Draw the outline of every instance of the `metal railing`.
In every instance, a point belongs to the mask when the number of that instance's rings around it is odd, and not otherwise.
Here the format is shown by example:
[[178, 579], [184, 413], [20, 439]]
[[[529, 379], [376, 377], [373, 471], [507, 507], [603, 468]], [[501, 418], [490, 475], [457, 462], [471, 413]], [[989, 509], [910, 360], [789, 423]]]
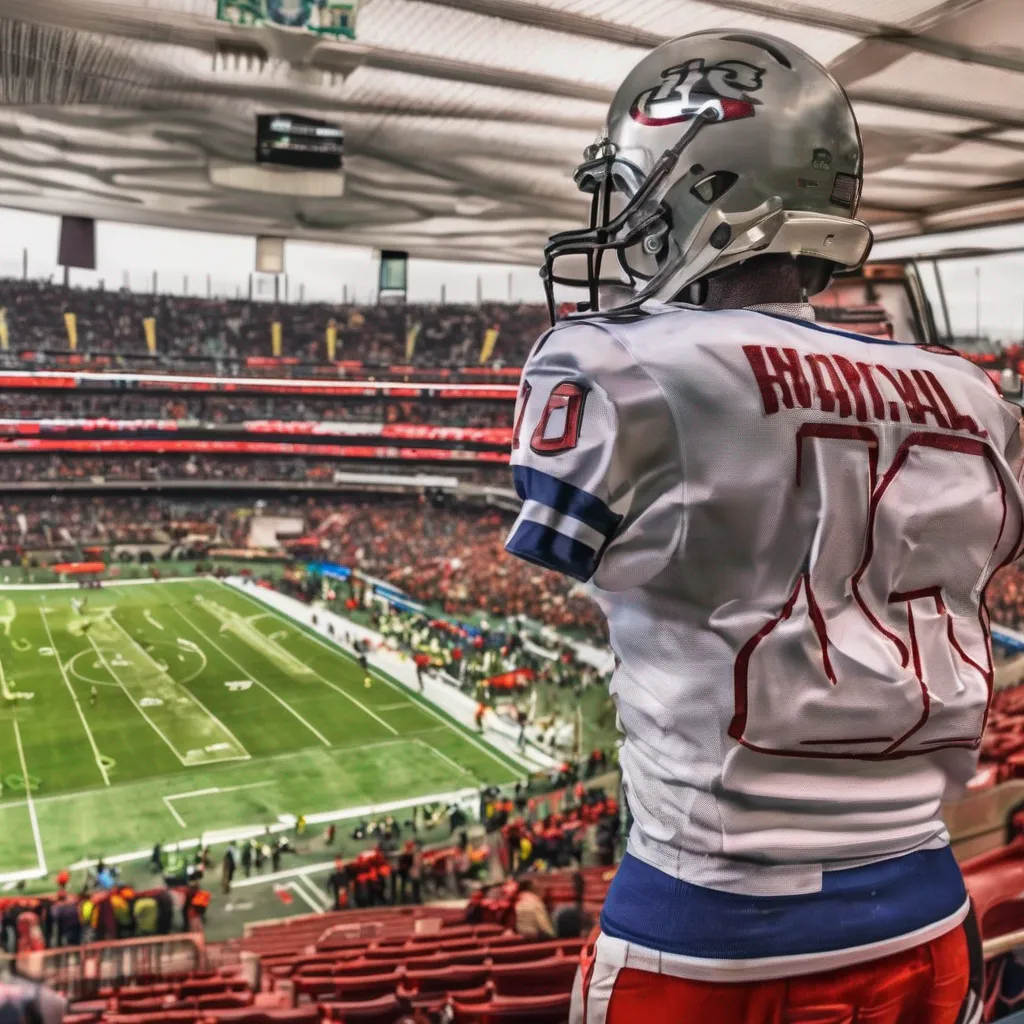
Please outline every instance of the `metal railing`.
[[17, 955], [0, 954], [0, 969], [43, 982], [73, 1000], [95, 997], [99, 992], [131, 984], [143, 984], [184, 977], [210, 968], [203, 933], [185, 933], [172, 935], [91, 943], [83, 946], [61, 947]]

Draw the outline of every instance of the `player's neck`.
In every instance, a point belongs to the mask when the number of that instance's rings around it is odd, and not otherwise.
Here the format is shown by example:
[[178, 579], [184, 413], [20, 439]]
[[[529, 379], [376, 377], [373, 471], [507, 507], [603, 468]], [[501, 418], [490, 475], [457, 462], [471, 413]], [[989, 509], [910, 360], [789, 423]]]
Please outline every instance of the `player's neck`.
[[738, 264], [708, 278], [704, 284], [702, 308], [711, 310], [740, 309], [756, 305], [787, 303], [798, 304], [805, 301], [799, 270], [793, 261], [785, 258], [776, 260], [766, 256], [744, 264]]

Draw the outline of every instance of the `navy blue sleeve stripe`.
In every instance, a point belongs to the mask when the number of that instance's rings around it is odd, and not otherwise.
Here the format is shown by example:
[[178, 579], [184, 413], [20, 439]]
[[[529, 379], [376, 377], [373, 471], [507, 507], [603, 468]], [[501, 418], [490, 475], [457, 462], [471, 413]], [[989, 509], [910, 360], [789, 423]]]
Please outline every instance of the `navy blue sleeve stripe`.
[[513, 479], [517, 493], [523, 501], [532, 500], [557, 512], [580, 521], [598, 532], [607, 539], [613, 536], [622, 520], [621, 516], [614, 513], [603, 501], [573, 485], [547, 473], [528, 466], [513, 466]]
[[530, 562], [585, 582], [591, 578], [598, 567], [599, 554], [588, 546], [545, 525], [524, 520], [506, 545], [506, 549], [512, 554]]

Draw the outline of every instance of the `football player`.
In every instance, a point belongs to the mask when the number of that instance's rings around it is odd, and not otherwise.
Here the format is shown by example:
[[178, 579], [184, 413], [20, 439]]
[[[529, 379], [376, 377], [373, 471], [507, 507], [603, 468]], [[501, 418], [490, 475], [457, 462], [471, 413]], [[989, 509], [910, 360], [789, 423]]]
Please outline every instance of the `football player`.
[[[825, 287], [835, 269], [859, 267], [869, 253], [872, 232], [856, 218], [863, 170], [859, 130], [846, 93], [822, 66], [785, 40], [737, 31], [699, 33], [661, 45], [633, 68], [612, 103], [602, 140], [588, 150], [574, 180], [593, 199], [591, 228], [556, 234], [547, 245], [544, 275], [554, 321], [556, 284], [578, 283], [589, 288], [588, 309], [564, 319], [538, 341], [524, 369], [511, 460], [522, 509], [506, 543], [510, 553], [588, 583], [607, 616], [617, 664], [611, 687], [624, 733], [620, 767], [634, 826], [602, 912], [600, 936], [584, 958], [572, 1012], [588, 1024], [834, 1024], [961, 1024], [979, 1019], [980, 948], [967, 894], [939, 808], [972, 777], [994, 680], [983, 594], [994, 572], [1021, 554], [1024, 501], [1019, 480], [1020, 416], [977, 367], [953, 353], [819, 326], [807, 298]], [[582, 275], [560, 269], [573, 259], [586, 265]]]

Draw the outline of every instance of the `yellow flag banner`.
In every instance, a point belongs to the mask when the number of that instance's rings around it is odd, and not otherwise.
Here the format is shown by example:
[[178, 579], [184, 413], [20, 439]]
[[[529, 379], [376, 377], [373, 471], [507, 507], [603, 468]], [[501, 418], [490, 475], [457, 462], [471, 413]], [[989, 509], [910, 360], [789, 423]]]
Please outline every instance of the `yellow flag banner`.
[[336, 321], [332, 317], [329, 321], [326, 328], [325, 336], [327, 356], [328, 361], [332, 362], [336, 359], [337, 337], [338, 333]]
[[490, 361], [494, 351], [499, 335], [499, 329], [496, 327], [491, 327], [485, 331], [479, 359], [479, 365], [483, 365]]
[[146, 344], [148, 352], [152, 355], [156, 353], [157, 346], [156, 321], [155, 317], [148, 317], [143, 319], [143, 325]]
[[6, 307], [0, 307], [0, 349], [5, 351], [9, 349], [9, 330], [7, 318], [7, 311]]
[[417, 341], [421, 328], [421, 322], [416, 322], [407, 329], [405, 356], [406, 362], [411, 361], [414, 355]]
[[77, 319], [76, 314], [72, 312], [65, 312], [64, 316], [70, 351], [76, 351], [78, 342]]
[[282, 354], [282, 324], [278, 321], [274, 321], [271, 326], [272, 355], [279, 358]]

